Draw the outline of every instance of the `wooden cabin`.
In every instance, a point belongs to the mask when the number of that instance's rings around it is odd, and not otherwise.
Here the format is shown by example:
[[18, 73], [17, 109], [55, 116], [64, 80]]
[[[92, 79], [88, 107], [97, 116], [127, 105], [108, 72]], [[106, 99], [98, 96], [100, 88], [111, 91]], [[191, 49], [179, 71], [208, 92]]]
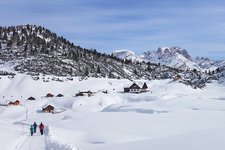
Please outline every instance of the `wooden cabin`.
[[54, 97], [54, 95], [50, 93], [49, 93], [45, 96], [48, 97]]
[[131, 88], [129, 88], [131, 93], [140, 93], [141, 91], [141, 87], [135, 83], [134, 83], [129, 87]]
[[83, 96], [85, 95], [81, 92], [80, 92], [75, 95], [77, 96]]
[[176, 81], [181, 79], [181, 75], [177, 75], [173, 77], [173, 80]]
[[135, 83], [134, 83], [129, 87], [125, 87], [124, 90], [125, 93], [136, 93], [147, 92], [148, 87], [146, 83], [143, 84], [142, 88], [138, 85]]
[[135, 83], [134, 83], [129, 87], [124, 88], [124, 92], [136, 93], [140, 93], [141, 89], [142, 88]]
[[15, 103], [10, 101], [7, 105], [9, 106], [13, 106], [14, 104]]
[[64, 97], [64, 95], [60, 94], [59, 94], [55, 97]]
[[17, 99], [14, 103], [14, 105], [19, 105], [20, 103], [19, 99], [18, 101]]
[[89, 89], [89, 91], [85, 91], [77, 93], [76, 96], [93, 96], [93, 91], [92, 93]]
[[104, 90], [106, 91], [102, 91], [102, 93], [107, 94], [108, 94], [108, 90]]
[[21, 101], [17, 100], [13, 102], [11, 101], [6, 105], [10, 106], [15, 106], [20, 104], [20, 102]]
[[42, 107], [42, 112], [49, 113], [53, 113], [54, 111], [54, 107], [51, 105], [49, 104]]
[[148, 87], [145, 81], [142, 87], [141, 92], [147, 92]]
[[33, 97], [29, 97], [28, 100], [35, 100], [35, 98]]
[[125, 87], [124, 89], [124, 93], [126, 93], [130, 92], [130, 88], [129, 87]]

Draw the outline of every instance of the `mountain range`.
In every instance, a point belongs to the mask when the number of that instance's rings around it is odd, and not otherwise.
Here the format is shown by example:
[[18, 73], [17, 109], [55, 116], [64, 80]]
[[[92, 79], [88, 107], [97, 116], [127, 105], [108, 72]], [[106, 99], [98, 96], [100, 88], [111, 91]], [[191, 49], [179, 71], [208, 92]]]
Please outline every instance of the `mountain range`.
[[113, 56], [123, 59], [131, 59], [132, 61], [136, 61], [143, 62], [141, 61], [158, 63], [162, 64], [179, 69], [185, 70], [187, 69], [191, 70], [196, 69], [200, 71], [209, 70], [213, 71], [214, 70], [225, 65], [225, 61], [215, 61], [208, 58], [203, 57], [199, 57], [193, 58], [191, 56], [186, 49], [183, 49], [179, 47], [175, 46], [170, 48], [168, 47], [159, 47], [158, 50], [145, 52], [141, 55], [136, 55], [133, 51], [129, 50], [117, 50], [112, 53]]
[[[219, 78], [223, 76], [225, 68], [222, 64], [224, 64], [224, 61], [214, 61], [204, 58], [200, 58], [193, 60], [186, 50], [178, 47], [166, 48], [160, 48], [156, 51], [149, 51], [138, 57], [134, 52], [125, 50], [121, 51], [117, 51], [112, 54], [101, 53], [94, 49], [87, 49], [75, 44], [43, 27], [34, 25], [20, 25], [18, 26], [0, 27], [0, 75], [14, 76], [18, 73], [31, 75], [30, 76], [35, 80], [43, 79], [41, 78], [46, 75], [71, 77], [76, 76], [80, 77], [83, 79], [87, 77], [104, 78], [111, 78], [135, 80], [140, 79], [148, 80], [173, 79], [179, 79], [180, 82], [195, 87], [203, 87], [206, 83]], [[208, 72], [202, 71], [200, 69], [208, 69], [214, 67], [221, 67], [216, 70]]]

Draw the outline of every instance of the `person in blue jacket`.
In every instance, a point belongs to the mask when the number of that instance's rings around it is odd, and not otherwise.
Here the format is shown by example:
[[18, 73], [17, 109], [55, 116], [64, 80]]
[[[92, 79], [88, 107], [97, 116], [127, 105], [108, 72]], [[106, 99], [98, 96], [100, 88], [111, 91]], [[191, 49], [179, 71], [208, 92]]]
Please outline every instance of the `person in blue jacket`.
[[31, 136], [33, 136], [34, 130], [34, 126], [32, 125], [31, 124], [30, 129]]
[[34, 127], [34, 133], [36, 133], [37, 125], [37, 123], [35, 121], [33, 125]]

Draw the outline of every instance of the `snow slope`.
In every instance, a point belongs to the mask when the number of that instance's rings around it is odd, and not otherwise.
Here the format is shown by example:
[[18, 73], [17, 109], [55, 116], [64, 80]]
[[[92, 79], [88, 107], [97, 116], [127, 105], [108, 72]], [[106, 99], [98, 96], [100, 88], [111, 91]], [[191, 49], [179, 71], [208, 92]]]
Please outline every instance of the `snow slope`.
[[[157, 80], [147, 81], [139, 80], [135, 82], [141, 84], [146, 81], [151, 92], [139, 94], [122, 93], [124, 85], [132, 84], [132, 82], [127, 80], [100, 79], [90, 78], [81, 81], [76, 77], [72, 81], [61, 78], [64, 82], [53, 81], [51, 76], [44, 76], [44, 78], [50, 82], [44, 82], [41, 80], [33, 81], [30, 76], [19, 74], [12, 79], [3, 76], [0, 80], [0, 103], [4, 104], [9, 101], [17, 99], [21, 100], [21, 106], [0, 106], [0, 134], [1, 148], [5, 150], [18, 150], [41, 149], [50, 150], [54, 149], [67, 150], [126, 150], [124, 149], [134, 150], [138, 149], [147, 150], [151, 149], [158, 150], [194, 150], [198, 149], [211, 150], [223, 150], [225, 146], [224, 142], [225, 136], [225, 122], [223, 118], [225, 117], [225, 100], [224, 85], [216, 82], [209, 84], [203, 89], [195, 89], [175, 81], [167, 80]], [[35, 120], [38, 124], [42, 121], [46, 126], [45, 131], [45, 135], [41, 136], [39, 132], [32, 137], [29, 134], [29, 127]], [[66, 110], [62, 112], [54, 114], [41, 112], [42, 106], [47, 104], [53, 104], [56, 108]], [[94, 91], [93, 96], [75, 97], [74, 95], [80, 91], [88, 91], [89, 90]], [[61, 98], [46, 98], [45, 95], [50, 92], [55, 95], [60, 93], [65, 96]], [[26, 99], [32, 95], [37, 99], [31, 102]], [[107, 94], [101, 92], [108, 90]]]

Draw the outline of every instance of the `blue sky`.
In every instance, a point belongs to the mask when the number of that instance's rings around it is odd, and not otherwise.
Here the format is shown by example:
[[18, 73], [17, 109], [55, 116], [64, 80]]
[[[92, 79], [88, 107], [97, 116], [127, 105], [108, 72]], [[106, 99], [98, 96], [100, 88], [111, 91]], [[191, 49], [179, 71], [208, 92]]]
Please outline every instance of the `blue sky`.
[[117, 49], [129, 49], [134, 51], [138, 54], [150, 50], [156, 50], [160, 47], [166, 47], [179, 46], [186, 49], [193, 57], [198, 56], [202, 56], [209, 57], [213, 59], [225, 59], [225, 0], [137, 0], [62, 0], [0, 0], [0, 14], [1, 26], [5, 26], [27, 24], [34, 24], [43, 26], [58, 34], [63, 36], [77, 45], [87, 48], [94, 48], [102, 52], [109, 53]]

